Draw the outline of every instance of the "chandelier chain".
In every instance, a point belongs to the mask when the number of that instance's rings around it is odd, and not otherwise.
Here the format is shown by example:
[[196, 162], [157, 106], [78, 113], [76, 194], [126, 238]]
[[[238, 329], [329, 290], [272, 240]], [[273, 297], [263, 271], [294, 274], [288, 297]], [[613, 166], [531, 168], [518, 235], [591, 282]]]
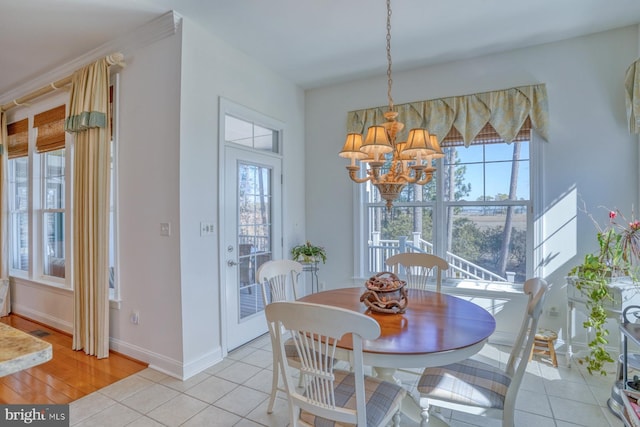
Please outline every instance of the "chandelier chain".
[[392, 75], [391, 40], [391, 13], [392, 15], [390, 0], [386, 0], [387, 8], [387, 26], [386, 47], [388, 66], [387, 70], [388, 84], [388, 93], [389, 111], [393, 111], [394, 105], [391, 93], [392, 87]]
[[[392, 210], [393, 201], [397, 199], [408, 184], [421, 186], [431, 182], [436, 168], [431, 166], [433, 159], [444, 157], [435, 135], [431, 135], [425, 128], [413, 128], [406, 134], [401, 134], [406, 126], [398, 120], [399, 113], [394, 108], [392, 93], [391, 22], [391, 0], [386, 0], [387, 12], [386, 27], [386, 41], [388, 92], [388, 110], [383, 114], [385, 121], [377, 125], [373, 125], [368, 128], [366, 136], [359, 133], [348, 133], [344, 146], [339, 156], [351, 159], [347, 169], [351, 180], [359, 184], [369, 182], [377, 188], [381, 198], [385, 200], [387, 209]], [[361, 172], [367, 172], [365, 177]]]

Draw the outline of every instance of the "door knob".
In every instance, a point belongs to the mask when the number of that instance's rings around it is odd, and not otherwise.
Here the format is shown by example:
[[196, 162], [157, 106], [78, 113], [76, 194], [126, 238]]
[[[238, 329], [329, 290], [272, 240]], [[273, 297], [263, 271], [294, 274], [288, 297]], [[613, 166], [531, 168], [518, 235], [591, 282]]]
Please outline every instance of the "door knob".
[[238, 263], [232, 260], [228, 260], [227, 263], [228, 266], [231, 267], [232, 267], [238, 264]]

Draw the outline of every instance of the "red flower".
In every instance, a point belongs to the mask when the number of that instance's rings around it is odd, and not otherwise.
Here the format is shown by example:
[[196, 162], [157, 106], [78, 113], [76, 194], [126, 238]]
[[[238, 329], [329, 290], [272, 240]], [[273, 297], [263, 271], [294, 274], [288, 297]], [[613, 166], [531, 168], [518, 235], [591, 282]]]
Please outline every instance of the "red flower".
[[615, 219], [617, 215], [618, 214], [614, 211], [610, 211], [609, 214], [609, 218], [611, 219]]

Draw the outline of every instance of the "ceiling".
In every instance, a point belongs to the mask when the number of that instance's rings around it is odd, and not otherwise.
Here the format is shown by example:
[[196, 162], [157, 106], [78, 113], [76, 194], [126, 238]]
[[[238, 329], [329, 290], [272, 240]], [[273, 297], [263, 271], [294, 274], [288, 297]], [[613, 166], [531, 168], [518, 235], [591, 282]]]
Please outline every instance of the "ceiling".
[[[231, 45], [253, 57], [304, 88], [309, 88], [384, 73], [386, 69], [386, 6], [383, 0], [58, 0], [0, 0], [0, 96], [58, 66], [63, 65], [172, 9], [184, 17], [194, 21]], [[640, 23], [640, 1], [635, 0], [424, 0], [394, 0], [392, 4], [392, 54], [394, 71], [529, 46]]]

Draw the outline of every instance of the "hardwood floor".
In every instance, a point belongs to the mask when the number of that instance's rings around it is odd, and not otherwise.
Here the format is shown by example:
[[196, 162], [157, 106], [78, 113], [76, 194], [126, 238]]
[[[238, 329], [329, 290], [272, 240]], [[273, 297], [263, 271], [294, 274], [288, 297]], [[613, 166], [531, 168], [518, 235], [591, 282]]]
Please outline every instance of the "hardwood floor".
[[0, 319], [0, 321], [23, 331], [30, 333], [42, 331], [49, 334], [39, 337], [53, 345], [53, 360], [20, 372], [0, 378], [0, 404], [66, 404], [146, 368], [146, 364], [113, 352], [105, 359], [98, 359], [92, 356], [87, 356], [84, 352], [71, 350], [72, 339], [69, 335], [24, 318], [12, 314]]

